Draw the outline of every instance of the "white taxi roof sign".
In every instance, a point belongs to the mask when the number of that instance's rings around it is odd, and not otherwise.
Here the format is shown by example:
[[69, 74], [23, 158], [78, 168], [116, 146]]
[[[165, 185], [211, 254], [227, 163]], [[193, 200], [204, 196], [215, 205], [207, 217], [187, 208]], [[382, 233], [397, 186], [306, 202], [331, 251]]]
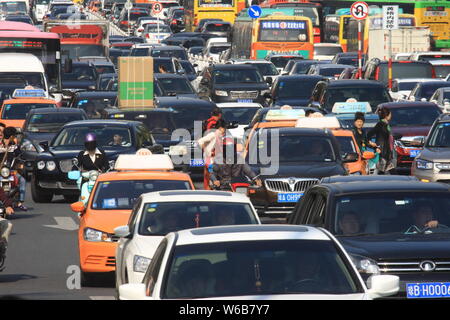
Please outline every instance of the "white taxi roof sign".
[[115, 163], [115, 170], [119, 171], [134, 170], [157, 170], [161, 171], [166, 170], [166, 171], [174, 169], [173, 163], [171, 159], [168, 155], [162, 154], [141, 155], [131, 154], [123, 154], [118, 157]]
[[349, 114], [353, 114], [357, 112], [367, 113], [371, 113], [372, 111], [370, 104], [367, 102], [360, 102], [354, 101], [356, 102], [337, 102], [334, 104], [332, 109], [332, 113], [338, 114], [342, 114], [346, 113]]
[[266, 115], [265, 118], [266, 121], [293, 120], [297, 120], [297, 119], [305, 117], [305, 111], [302, 109], [288, 109], [280, 110], [282, 109], [278, 109], [274, 110], [269, 110]]
[[15, 98], [47, 98], [47, 96], [46, 92], [42, 89], [16, 89], [13, 93], [12, 97]]
[[296, 125], [297, 128], [315, 128], [324, 129], [328, 128], [329, 129], [340, 128], [341, 126], [339, 120], [335, 117], [321, 117], [319, 118], [302, 118], [297, 120]]

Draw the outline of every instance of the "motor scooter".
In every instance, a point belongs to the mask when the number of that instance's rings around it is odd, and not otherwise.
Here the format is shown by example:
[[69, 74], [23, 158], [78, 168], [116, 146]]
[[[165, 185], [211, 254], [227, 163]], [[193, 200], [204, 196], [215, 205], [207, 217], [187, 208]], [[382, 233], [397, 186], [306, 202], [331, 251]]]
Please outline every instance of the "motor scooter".
[[16, 163], [16, 159], [13, 159], [11, 164], [9, 167], [5, 165], [0, 169], [0, 186], [8, 197], [8, 198], [12, 199], [15, 205], [19, 200], [20, 191], [19, 180], [17, 176], [17, 171], [10, 168], [15, 168]]
[[11, 234], [12, 225], [9, 221], [5, 219], [6, 215], [6, 211], [4, 206], [1, 202], [0, 205], [0, 217], [4, 219], [0, 219], [0, 272], [4, 270], [5, 266], [6, 257], [6, 253], [8, 245], [8, 239], [10, 232]]
[[78, 188], [80, 191], [80, 196], [79, 201], [83, 202], [86, 206], [91, 192], [100, 173], [96, 170], [86, 171], [88, 172], [82, 172], [78, 166], [78, 161], [75, 157], [72, 161], [73, 165], [79, 170], [73, 170], [68, 172], [68, 178], [71, 180], [76, 180]]

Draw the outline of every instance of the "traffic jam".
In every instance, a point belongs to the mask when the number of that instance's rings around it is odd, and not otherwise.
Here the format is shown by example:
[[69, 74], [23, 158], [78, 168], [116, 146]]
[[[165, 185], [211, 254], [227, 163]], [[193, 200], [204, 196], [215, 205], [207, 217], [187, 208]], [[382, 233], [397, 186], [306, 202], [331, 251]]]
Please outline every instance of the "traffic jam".
[[443, 0], [355, 1], [347, 0], [0, 0], [0, 299], [49, 300], [160, 300], [164, 299], [265, 300], [301, 300], [446, 299], [450, 295], [450, 2]]

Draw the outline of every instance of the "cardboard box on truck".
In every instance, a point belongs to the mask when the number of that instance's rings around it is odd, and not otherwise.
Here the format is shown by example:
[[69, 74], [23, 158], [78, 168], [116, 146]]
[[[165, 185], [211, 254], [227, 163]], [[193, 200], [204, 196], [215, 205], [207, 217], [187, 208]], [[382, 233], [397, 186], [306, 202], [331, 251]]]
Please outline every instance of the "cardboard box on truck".
[[119, 108], [131, 108], [154, 107], [153, 98], [154, 98], [153, 89], [153, 57], [119, 57], [119, 76], [118, 80], [119, 90]]
[[[431, 43], [430, 44], [431, 36], [429, 27], [401, 27], [400, 29], [392, 30], [392, 56], [394, 57], [396, 53], [401, 53], [419, 51], [430, 51]], [[380, 29], [369, 30], [369, 36], [368, 59], [377, 58], [383, 60], [387, 60], [389, 57], [389, 31]]]

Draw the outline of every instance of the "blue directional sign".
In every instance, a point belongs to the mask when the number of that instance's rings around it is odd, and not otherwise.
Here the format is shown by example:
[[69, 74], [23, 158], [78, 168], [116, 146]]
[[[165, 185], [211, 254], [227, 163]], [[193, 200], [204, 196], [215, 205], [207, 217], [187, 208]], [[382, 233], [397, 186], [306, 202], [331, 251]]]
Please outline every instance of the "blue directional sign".
[[256, 19], [260, 17], [262, 13], [262, 12], [261, 8], [257, 5], [252, 5], [254, 6], [249, 7], [248, 12], [248, 14], [251, 18]]

